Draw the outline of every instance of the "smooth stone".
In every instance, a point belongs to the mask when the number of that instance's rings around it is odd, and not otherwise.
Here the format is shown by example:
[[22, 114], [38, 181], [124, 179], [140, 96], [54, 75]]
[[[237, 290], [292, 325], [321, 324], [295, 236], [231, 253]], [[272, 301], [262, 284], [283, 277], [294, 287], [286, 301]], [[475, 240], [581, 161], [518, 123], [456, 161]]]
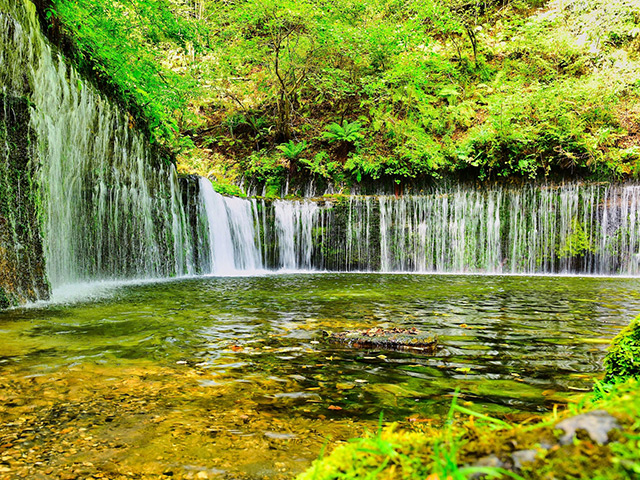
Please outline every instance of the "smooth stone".
[[287, 440], [296, 439], [297, 435], [293, 434], [283, 433], [268, 431], [263, 434], [268, 438], [276, 440]]
[[538, 452], [532, 448], [527, 450], [519, 450], [512, 453], [511, 457], [513, 461], [513, 465], [516, 470], [520, 470], [525, 463], [533, 463], [535, 460]]
[[[508, 466], [503, 462], [495, 455], [490, 455], [481, 458], [472, 466], [477, 467], [504, 468]], [[478, 479], [485, 478], [487, 474], [479, 472], [475, 472], [468, 477], [471, 479]]]
[[609, 433], [613, 430], [621, 428], [617, 420], [607, 412], [603, 410], [594, 410], [594, 411], [576, 416], [565, 420], [557, 424], [556, 429], [564, 430], [565, 434], [560, 439], [560, 445], [566, 445], [571, 444], [578, 430], [584, 430], [592, 440], [602, 445], [609, 443]]

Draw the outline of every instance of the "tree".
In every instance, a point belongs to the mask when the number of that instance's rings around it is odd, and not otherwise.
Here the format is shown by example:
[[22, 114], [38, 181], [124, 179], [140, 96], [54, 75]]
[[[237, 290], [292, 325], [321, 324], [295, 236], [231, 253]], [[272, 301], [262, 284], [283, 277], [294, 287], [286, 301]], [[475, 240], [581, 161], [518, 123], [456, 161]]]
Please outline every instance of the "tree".
[[256, 13], [249, 28], [255, 36], [251, 39], [263, 44], [266, 53], [263, 64], [271, 74], [268, 85], [275, 100], [276, 109], [275, 122], [275, 139], [277, 143], [287, 142], [292, 137], [292, 119], [299, 101], [300, 91], [304, 86], [310, 72], [319, 60], [322, 47], [316, 27], [316, 13], [313, 6], [304, 2], [292, 2], [280, 0], [256, 0], [249, 8], [254, 8]]

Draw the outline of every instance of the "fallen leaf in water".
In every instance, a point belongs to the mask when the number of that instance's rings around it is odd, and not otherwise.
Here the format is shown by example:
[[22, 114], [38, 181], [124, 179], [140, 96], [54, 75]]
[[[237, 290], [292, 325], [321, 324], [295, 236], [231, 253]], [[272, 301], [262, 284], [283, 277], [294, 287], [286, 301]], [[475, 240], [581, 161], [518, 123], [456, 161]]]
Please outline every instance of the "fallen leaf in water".
[[427, 418], [415, 417], [411, 417], [407, 418], [407, 421], [411, 423], [429, 423], [433, 420]]
[[356, 386], [354, 384], [346, 382], [342, 383], [338, 383], [336, 384], [336, 388], [339, 390], [347, 390], [352, 389]]
[[330, 410], [342, 410], [342, 407], [337, 406], [333, 405], [331, 405], [327, 408]]
[[593, 344], [608, 345], [611, 343], [611, 339], [601, 338], [588, 338], [579, 340], [583, 343]]
[[243, 347], [238, 345], [232, 345], [231, 348], [231, 350], [235, 352], [243, 350]]
[[463, 323], [463, 324], [460, 325], [461, 328], [469, 328], [468, 325]]

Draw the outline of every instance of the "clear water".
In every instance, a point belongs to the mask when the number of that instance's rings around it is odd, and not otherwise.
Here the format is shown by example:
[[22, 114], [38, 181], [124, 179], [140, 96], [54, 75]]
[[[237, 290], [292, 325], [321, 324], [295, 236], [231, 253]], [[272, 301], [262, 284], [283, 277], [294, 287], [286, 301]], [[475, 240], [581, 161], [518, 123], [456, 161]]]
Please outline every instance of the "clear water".
[[[0, 314], [0, 371], [5, 379], [0, 396], [13, 399], [0, 410], [4, 422], [26, 415], [36, 423], [41, 408], [48, 411], [61, 403], [89, 411], [100, 403], [100, 411], [114, 411], [112, 420], [95, 417], [88, 424], [81, 414], [66, 422], [86, 429], [98, 443], [117, 434], [126, 445], [120, 461], [132, 471], [160, 473], [169, 461], [183, 465], [191, 454], [196, 464], [241, 475], [274, 476], [301, 470], [317, 455], [326, 438], [343, 439], [362, 433], [362, 428], [373, 427], [382, 410], [386, 420], [404, 422], [409, 418], [434, 418], [446, 410], [456, 389], [477, 410], [497, 415], [547, 411], [577, 392], [589, 390], [601, 371], [605, 345], [640, 309], [640, 283], [634, 278], [349, 274], [292, 274], [249, 277], [208, 277], [120, 287], [90, 302], [20, 309]], [[356, 350], [326, 343], [320, 332], [374, 327], [413, 327], [438, 335], [440, 347], [434, 356], [403, 352]], [[171, 432], [188, 422], [192, 444], [172, 451]], [[35, 405], [25, 414], [20, 394], [51, 399], [46, 407]], [[99, 465], [93, 446], [80, 459]], [[131, 434], [131, 417], [146, 428]], [[127, 413], [131, 401], [143, 402]], [[37, 379], [47, 379], [40, 388]]]

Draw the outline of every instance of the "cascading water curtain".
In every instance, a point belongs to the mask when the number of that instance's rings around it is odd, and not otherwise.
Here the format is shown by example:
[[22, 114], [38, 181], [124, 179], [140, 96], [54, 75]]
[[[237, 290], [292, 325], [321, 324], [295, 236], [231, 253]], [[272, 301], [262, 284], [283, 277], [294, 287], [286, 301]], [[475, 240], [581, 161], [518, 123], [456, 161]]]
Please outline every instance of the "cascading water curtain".
[[633, 185], [592, 185], [566, 184], [480, 190], [466, 186], [448, 190], [434, 190], [431, 194], [396, 198], [391, 196], [361, 197], [316, 202], [278, 200], [273, 203], [270, 220], [261, 219], [264, 233], [277, 252], [269, 267], [293, 270], [327, 270], [336, 271], [520, 273], [616, 274], [635, 275], [640, 272], [640, 222], [638, 216], [640, 187]]
[[262, 258], [260, 250], [261, 241], [259, 236], [256, 232], [255, 223], [259, 217], [255, 201], [251, 201], [239, 198], [223, 196], [215, 192], [210, 181], [205, 178], [199, 178], [201, 214], [207, 226], [205, 230], [206, 242], [207, 247], [203, 256], [204, 260], [203, 272], [218, 275], [231, 275], [241, 273], [254, 273], [263, 269]]
[[101, 279], [155, 277], [187, 274], [194, 272], [192, 239], [188, 237], [187, 221], [180, 196], [174, 167], [163, 163], [152, 152], [143, 136], [130, 127], [128, 115], [99, 94], [95, 88], [66, 63], [62, 56], [53, 50], [41, 33], [33, 4], [22, 0], [0, 0], [2, 22], [12, 27], [5, 29], [0, 57], [2, 89], [24, 94], [31, 101], [31, 124], [37, 136], [40, 156], [39, 176], [42, 195], [45, 248], [48, 276], [53, 286]]

